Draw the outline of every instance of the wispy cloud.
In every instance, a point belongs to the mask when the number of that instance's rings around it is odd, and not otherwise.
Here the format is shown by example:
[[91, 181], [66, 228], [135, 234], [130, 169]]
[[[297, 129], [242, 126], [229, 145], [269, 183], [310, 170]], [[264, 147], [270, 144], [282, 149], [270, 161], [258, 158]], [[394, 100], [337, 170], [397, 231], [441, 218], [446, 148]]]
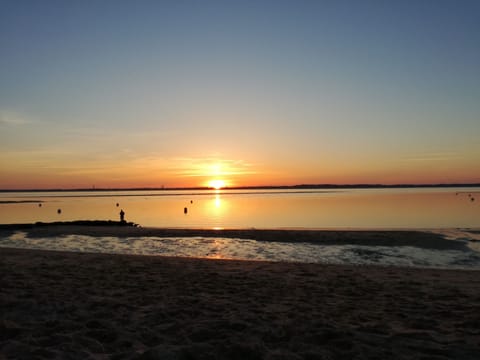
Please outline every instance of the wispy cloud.
[[54, 153], [57, 157], [52, 160], [50, 154], [43, 154], [42, 161], [47, 157], [58, 167], [63, 168], [62, 173], [70, 175], [97, 175], [117, 173], [129, 173], [144, 174], [150, 176], [163, 176], [177, 178], [181, 177], [186, 178], [233, 177], [255, 174], [254, 165], [242, 160], [220, 159], [215, 157], [195, 158], [188, 157], [166, 158], [160, 156], [137, 154], [126, 149], [122, 149], [119, 154], [99, 154], [93, 159], [87, 159], [81, 154], [70, 154], [64, 157], [62, 153]]
[[189, 177], [233, 176], [254, 174], [257, 172], [253, 170], [253, 165], [242, 160], [237, 160], [223, 159], [215, 157], [207, 157], [203, 158], [177, 158], [172, 160], [170, 165], [172, 169], [177, 175]]
[[10, 111], [0, 110], [0, 125], [11, 126], [19, 126], [29, 124], [33, 122], [32, 119], [30, 119], [23, 115], [17, 112]]
[[454, 152], [446, 152], [442, 153], [422, 153], [417, 155], [413, 155], [402, 159], [402, 161], [407, 162], [436, 162], [449, 161], [454, 160], [459, 158], [460, 156], [458, 153]]

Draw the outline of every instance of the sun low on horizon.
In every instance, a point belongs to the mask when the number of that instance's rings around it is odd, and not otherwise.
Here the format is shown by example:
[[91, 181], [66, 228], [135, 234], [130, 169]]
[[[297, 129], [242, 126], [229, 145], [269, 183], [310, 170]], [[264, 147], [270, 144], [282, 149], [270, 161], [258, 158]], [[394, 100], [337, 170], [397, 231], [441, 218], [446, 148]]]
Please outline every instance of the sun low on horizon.
[[226, 181], [221, 179], [213, 179], [208, 181], [208, 187], [211, 188], [218, 190], [219, 190], [226, 187]]
[[219, 190], [226, 187], [230, 185], [231, 181], [227, 180], [225, 176], [232, 176], [235, 171], [232, 166], [234, 166], [225, 161], [215, 161], [211, 163], [207, 163], [199, 168], [204, 168], [204, 174], [201, 174], [208, 180], [202, 185], [206, 185], [209, 188]]

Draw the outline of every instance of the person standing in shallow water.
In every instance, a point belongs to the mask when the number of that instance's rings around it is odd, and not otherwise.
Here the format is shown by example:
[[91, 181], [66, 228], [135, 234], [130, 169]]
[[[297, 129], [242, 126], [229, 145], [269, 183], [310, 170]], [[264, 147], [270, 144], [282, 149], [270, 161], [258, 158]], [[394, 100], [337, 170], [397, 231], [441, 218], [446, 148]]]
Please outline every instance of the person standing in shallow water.
[[124, 213], [123, 209], [121, 209], [120, 214], [120, 221], [121, 223], [125, 223], [125, 218], [124, 220], [125, 212]]

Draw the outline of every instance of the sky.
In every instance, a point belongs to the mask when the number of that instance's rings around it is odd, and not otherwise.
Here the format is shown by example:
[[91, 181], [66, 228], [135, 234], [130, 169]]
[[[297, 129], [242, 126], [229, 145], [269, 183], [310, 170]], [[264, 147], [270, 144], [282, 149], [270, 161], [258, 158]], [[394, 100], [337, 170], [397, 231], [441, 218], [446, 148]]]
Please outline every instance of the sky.
[[473, 0], [283, 1], [116, 0], [52, 1], [0, 0], [0, 189], [123, 187], [191, 187], [217, 184], [225, 186], [374, 183], [480, 183], [480, 1]]

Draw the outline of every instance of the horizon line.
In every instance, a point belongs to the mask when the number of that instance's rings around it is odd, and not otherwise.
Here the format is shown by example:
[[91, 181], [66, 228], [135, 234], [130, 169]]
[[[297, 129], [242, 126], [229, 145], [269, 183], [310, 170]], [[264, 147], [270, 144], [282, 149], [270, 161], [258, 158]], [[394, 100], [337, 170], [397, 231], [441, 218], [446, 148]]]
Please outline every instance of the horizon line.
[[340, 189], [344, 188], [348, 189], [359, 188], [419, 188], [450, 187], [479, 187], [480, 183], [439, 183], [417, 184], [412, 183], [388, 184], [357, 183], [351, 184], [330, 184], [307, 184], [285, 185], [264, 185], [224, 187], [217, 189], [213, 187], [204, 186], [188, 187], [116, 187], [108, 188], [110, 187], [74, 188], [48, 188], [0, 189], [0, 192], [42, 192], [83, 191], [144, 191], [148, 190], [157, 191], [162, 190], [166, 191], [177, 190], [243, 190], [282, 189]]

